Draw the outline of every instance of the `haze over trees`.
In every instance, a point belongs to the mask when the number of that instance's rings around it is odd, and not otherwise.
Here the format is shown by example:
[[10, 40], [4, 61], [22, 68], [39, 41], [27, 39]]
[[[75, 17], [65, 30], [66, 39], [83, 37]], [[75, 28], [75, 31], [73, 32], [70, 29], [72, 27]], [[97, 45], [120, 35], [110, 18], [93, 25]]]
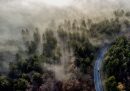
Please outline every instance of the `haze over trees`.
[[[100, 21], [96, 21], [89, 19], [84, 18], [71, 20], [66, 20], [62, 23], [60, 23], [58, 27], [54, 28], [51, 26], [48, 27], [44, 33], [40, 34], [38, 27], [34, 31], [29, 29], [25, 29], [21, 30], [22, 44], [23, 48], [19, 48], [18, 52], [15, 55], [15, 60], [9, 63], [9, 72], [6, 74], [0, 74], [0, 91], [40, 91], [94, 91], [93, 70], [93, 64], [98, 52], [97, 52], [104, 43], [105, 40], [109, 40], [109, 42], [118, 36], [118, 34], [124, 32], [123, 29], [129, 28], [129, 21], [125, 19], [122, 19], [122, 16], [125, 15], [123, 11], [121, 13], [115, 12], [115, 16], [110, 19], [104, 19]], [[125, 37], [118, 38], [110, 49], [105, 58], [105, 65], [104, 70], [107, 75], [106, 82], [106, 86], [109, 91], [116, 91], [119, 81], [126, 87], [124, 88], [129, 90], [129, 79], [128, 81], [129, 73], [129, 59], [130, 55], [129, 51], [130, 45], [128, 41]], [[126, 14], [127, 16], [130, 14]], [[100, 41], [100, 43], [96, 42]]]
[[[42, 89], [42, 91], [44, 91], [43, 89], [47, 89], [49, 90], [47, 91], [51, 91], [51, 89], [58, 91], [76, 91], [74, 90], [78, 89], [81, 91], [85, 90], [85, 89], [89, 91], [91, 90], [93, 86], [93, 82], [91, 80], [87, 79], [86, 80], [81, 77], [84, 74], [92, 76], [92, 74], [87, 71], [89, 67], [93, 68], [92, 67], [91, 63], [93, 62], [96, 48], [90, 43], [86, 36], [87, 35], [81, 36], [81, 34], [77, 32], [73, 32], [73, 33], [60, 30], [57, 31], [58, 36], [56, 36], [56, 32], [52, 31], [53, 30], [48, 30], [43, 34], [42, 39], [37, 28], [33, 33], [26, 29], [22, 31], [23, 41], [25, 48], [25, 50], [23, 50], [19, 49], [18, 53], [16, 53], [16, 57], [15, 61], [11, 62], [10, 63], [9, 67], [10, 71], [9, 71], [8, 75], [4, 76], [1, 73], [0, 80], [0, 90], [13, 91], [26, 91], [24, 90], [33, 91], [33, 90], [37, 91], [40, 89]], [[70, 74], [69, 73], [74, 75], [74, 78], [70, 76], [69, 77], [68, 79], [57, 80], [56, 74], [53, 70], [49, 70], [46, 66], [47, 65], [62, 65], [62, 61], [61, 58], [64, 54], [60, 51], [64, 49], [58, 45], [58, 39], [62, 40], [66, 40], [66, 42], [63, 42], [66, 47], [62, 47], [69, 51], [73, 50], [74, 55], [72, 56], [77, 60], [75, 60], [71, 62], [71, 59], [65, 60], [65, 62], [70, 62], [68, 63], [67, 64], [68, 66], [66, 74]], [[71, 83], [75, 85], [71, 87]], [[83, 84], [87, 86], [82, 87]], [[75, 73], [78, 72], [78, 68], [80, 73]], [[64, 64], [63, 68], [65, 72]], [[51, 86], [51, 88], [49, 84], [53, 85]], [[41, 48], [40, 50], [39, 52], [39, 48]], [[77, 74], [80, 74], [81, 72], [80, 76]], [[88, 82], [88, 83], [87, 85], [86, 82]], [[42, 47], [39, 46], [43, 45], [42, 46]], [[90, 86], [89, 87], [89, 88], [86, 87]], [[70, 66], [71, 68], [68, 67]], [[91, 82], [90, 84], [89, 81]]]

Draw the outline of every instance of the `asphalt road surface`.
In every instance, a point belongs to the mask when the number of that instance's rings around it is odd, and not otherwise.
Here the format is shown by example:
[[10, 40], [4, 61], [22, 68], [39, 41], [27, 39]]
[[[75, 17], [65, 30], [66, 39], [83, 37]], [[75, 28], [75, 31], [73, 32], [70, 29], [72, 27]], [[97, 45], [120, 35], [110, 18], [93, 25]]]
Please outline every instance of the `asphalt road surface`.
[[95, 62], [94, 69], [94, 82], [96, 91], [104, 91], [103, 88], [103, 86], [101, 76], [100, 67], [101, 69], [101, 64], [102, 64], [105, 53], [107, 52], [108, 46], [101, 48], [100, 52], [99, 53]]

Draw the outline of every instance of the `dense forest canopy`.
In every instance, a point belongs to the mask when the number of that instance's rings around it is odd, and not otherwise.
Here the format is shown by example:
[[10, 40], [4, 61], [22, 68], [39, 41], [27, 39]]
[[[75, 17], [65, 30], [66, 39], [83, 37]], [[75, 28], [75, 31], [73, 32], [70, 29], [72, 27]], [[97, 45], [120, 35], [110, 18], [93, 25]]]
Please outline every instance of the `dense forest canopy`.
[[[130, 21], [130, 13], [129, 0], [86, 0], [19, 0], [0, 0], [0, 60], [0, 91], [96, 91], [95, 83], [94, 78], [94, 66], [95, 62], [98, 57], [99, 52], [103, 47], [107, 45], [111, 45], [104, 58], [103, 68], [99, 69], [96, 69], [101, 78], [105, 80], [105, 87], [106, 91], [124, 91], [122, 90], [130, 91], [130, 42], [128, 38], [129, 37]], [[118, 37], [122, 35], [125, 36]]]
[[[99, 22], [95, 22], [89, 19], [85, 20], [85, 19], [71, 21], [67, 20], [63, 23], [58, 26], [55, 30], [48, 28], [47, 27], [46, 31], [42, 34], [41, 35], [37, 27], [34, 32], [33, 32], [28, 29], [23, 29], [21, 32], [24, 49], [24, 51], [21, 47], [17, 53], [16, 53], [15, 57], [15, 61], [9, 63], [9, 73], [5, 75], [1, 74], [0, 79], [0, 88], [1, 90], [12, 91], [18, 90], [23, 91], [27, 90], [31, 91], [31, 89], [37, 91], [38, 89], [50, 91], [52, 89], [56, 89], [56, 91], [85, 91], [83, 90], [92, 91], [93, 88], [94, 90], [93, 77], [93, 70], [93, 63], [95, 58], [97, 54], [98, 49], [100, 49], [100, 46], [104, 44], [104, 39], [116, 38], [120, 32], [125, 32], [121, 30], [123, 25], [126, 29], [129, 28], [129, 22], [124, 19], [123, 20], [121, 16], [114, 16], [117, 18], [113, 18], [108, 20], [104, 20]], [[127, 79], [126, 80], [122, 79], [122, 78], [125, 74], [127, 70], [128, 65], [127, 60], [129, 63], [129, 43], [126, 38], [123, 37], [118, 39], [117, 40], [107, 54], [106, 58], [105, 59], [105, 65], [106, 65], [104, 69], [106, 73], [111, 77], [106, 81], [106, 85], [110, 90], [111, 86], [109, 83], [111, 81], [115, 81], [112, 86], [112, 89], [114, 88], [113, 86], [117, 86], [118, 80], [124, 83]], [[91, 38], [100, 39], [101, 43], [100, 45], [96, 45], [92, 43]], [[116, 79], [117, 75], [119, 77], [119, 74], [121, 78], [117, 78]], [[51, 88], [49, 85], [50, 83], [52, 86]], [[124, 71], [124, 74], [122, 74], [122, 71]], [[75, 85], [73, 86], [69, 85], [71, 84]], [[88, 75], [89, 79], [85, 77], [87, 77]], [[128, 89], [130, 88], [125, 87]], [[111, 62], [112, 59], [112, 64]], [[118, 68], [120, 67], [121, 69]], [[51, 83], [50, 81], [51, 78]]]
[[[130, 67], [129, 69], [130, 61], [130, 44], [129, 40], [125, 37], [121, 37], [117, 39], [109, 50], [105, 57], [104, 62], [104, 72], [105, 72], [107, 76], [106, 81], [106, 87], [108, 91], [120, 91], [124, 89], [127, 91], [129, 91], [130, 90], [129, 86], [130, 88], [130, 83], [129, 79], [130, 75]], [[122, 88], [118, 87], [121, 83], [123, 86]]]

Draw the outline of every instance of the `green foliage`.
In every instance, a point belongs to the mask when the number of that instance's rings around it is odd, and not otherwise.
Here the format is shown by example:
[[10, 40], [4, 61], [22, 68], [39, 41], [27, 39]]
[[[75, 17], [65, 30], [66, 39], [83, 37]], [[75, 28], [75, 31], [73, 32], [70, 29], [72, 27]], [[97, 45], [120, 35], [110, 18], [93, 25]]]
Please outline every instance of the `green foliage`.
[[47, 30], [43, 35], [43, 55], [46, 61], [45, 62], [52, 64], [54, 64], [59, 63], [60, 57], [61, 56], [60, 49], [57, 45], [57, 40], [55, 36], [53, 31], [49, 30]]
[[20, 73], [17, 68], [17, 65], [14, 63], [10, 63], [9, 66], [10, 70], [9, 75], [12, 79], [14, 79], [18, 77]]
[[43, 81], [42, 82], [43, 78], [42, 80], [42, 75], [40, 73], [34, 72], [32, 76], [33, 82], [36, 84], [40, 86], [41, 85]]
[[66, 42], [68, 39], [68, 34], [65, 30], [60, 29], [57, 31], [59, 38], [63, 41], [61, 42]]
[[28, 81], [29, 83], [31, 81], [29, 75], [28, 75], [24, 73], [23, 73], [21, 78], [22, 78]]
[[[51, 31], [47, 31], [43, 36], [43, 53], [39, 54], [37, 51], [40, 41], [40, 36], [37, 29], [33, 34], [33, 39], [31, 41], [27, 38], [30, 37], [28, 29], [27, 31], [23, 30], [22, 33], [24, 38], [23, 39], [24, 43], [25, 42], [26, 47], [28, 51], [23, 52], [19, 51], [16, 55], [16, 61], [10, 63], [10, 67], [9, 78], [10, 76], [12, 83], [13, 81], [15, 82], [11, 84], [14, 85], [11, 87], [15, 89], [15, 91], [25, 91], [28, 85], [32, 85], [30, 83], [35, 86], [40, 86], [43, 82], [42, 74], [44, 73], [48, 73], [47, 69], [43, 69], [42, 64], [43, 66], [44, 62], [49, 62], [54, 63], [53, 59], [54, 60], [59, 60], [61, 54], [60, 53], [60, 49], [58, 49], [57, 45], [57, 41], [55, 37], [54, 38], [54, 33]], [[30, 76], [32, 73], [32, 77]], [[14, 90], [9, 90], [12, 91]]]
[[104, 70], [108, 77], [109, 78], [110, 76], [114, 76], [116, 80], [116, 82], [119, 82], [126, 83], [126, 86], [128, 86], [128, 83], [125, 82], [129, 79], [128, 78], [126, 78], [130, 76], [130, 70], [129, 66], [130, 60], [130, 43], [125, 37], [121, 37], [116, 40], [116, 41], [109, 50], [107, 54], [106, 55], [104, 62]]
[[47, 57], [51, 57], [52, 56], [54, 51], [57, 46], [57, 41], [55, 37], [54, 38], [54, 33], [53, 32], [48, 30], [48, 31], [45, 32], [45, 34], [43, 34], [43, 43], [44, 41], [43, 46], [43, 55], [45, 55]]
[[102, 21], [97, 23], [93, 23], [90, 28], [90, 29], [91, 36], [95, 36], [94, 37], [98, 35], [96, 34], [104, 34], [108, 36], [113, 36], [121, 31], [121, 26], [118, 18], [109, 20], [104, 20]]
[[29, 72], [34, 71], [38, 72], [42, 72], [41, 61], [41, 60], [40, 56], [36, 55], [33, 56], [29, 59], [27, 59], [27, 71]]
[[19, 76], [23, 74], [21, 73], [30, 73], [32, 71], [40, 72], [41, 73], [42, 72], [41, 61], [42, 61], [40, 56], [36, 55], [33, 55], [33, 56], [27, 59], [17, 61], [16, 63], [11, 63], [10, 66], [10, 76], [13, 78], [19, 77]]
[[110, 76], [112, 77], [107, 78], [105, 83], [106, 85], [106, 87], [107, 91], [119, 91], [117, 89], [117, 85], [118, 85], [114, 76]]
[[[106, 56], [105, 63], [105, 69], [109, 76], [110, 75], [115, 74], [113, 75], [118, 76], [116, 75], [119, 70], [122, 71], [124, 70], [122, 69], [125, 69], [127, 65], [124, 65], [129, 61], [130, 55], [130, 50], [129, 52], [130, 48], [130, 44], [125, 37], [122, 37], [118, 38], [114, 44], [110, 49]], [[122, 74], [122, 72], [118, 72], [121, 74]]]
[[11, 82], [8, 77], [4, 76], [0, 76], [0, 91], [8, 91], [12, 89], [11, 84]]
[[117, 17], [122, 17], [125, 13], [125, 11], [123, 10], [116, 10], [115, 12], [114, 10], [114, 15]]
[[28, 85], [28, 81], [22, 78], [19, 79], [14, 82], [14, 87], [15, 91], [25, 91]]
[[125, 15], [128, 17], [130, 17], [130, 11], [128, 11], [128, 13], [127, 11]]
[[31, 35], [29, 31], [30, 30], [25, 29], [27, 30], [22, 30], [22, 34], [24, 43], [27, 49], [27, 53], [30, 54], [34, 54], [38, 52], [38, 47], [41, 40], [40, 39], [40, 35], [38, 29], [36, 29], [33, 33], [33, 38], [31, 41], [30, 38], [31, 36], [29, 35]]
[[[66, 21], [63, 25], [61, 24], [56, 32], [53, 31], [48, 29], [45, 31], [42, 37], [42, 40], [37, 28], [35, 31], [23, 30], [22, 31], [23, 40], [26, 50], [27, 51], [21, 50], [20, 49], [16, 55], [16, 61], [10, 63], [10, 69], [9, 76], [11, 79], [11, 81], [4, 77], [0, 77], [0, 84], [2, 88], [0, 89], [5, 89], [12, 84], [12, 88], [13, 88], [17, 91], [24, 91], [27, 87], [27, 85], [31, 85], [39, 87], [40, 85], [44, 83], [43, 80], [43, 74], [44, 76], [44, 80], [46, 80], [46, 78], [54, 78], [54, 73], [49, 71], [45, 68], [44, 67], [43, 63], [56, 64], [60, 64], [61, 50], [60, 44], [58, 43], [62, 43], [64, 49], [67, 50], [73, 50], [74, 57], [75, 57], [74, 68], [79, 68], [81, 72], [86, 73], [87, 73], [87, 68], [91, 66], [95, 56], [97, 48], [91, 44], [90, 40], [89, 42], [90, 37], [98, 38], [96, 37], [101, 35], [112, 37], [117, 34], [121, 31], [121, 25], [118, 16], [118, 18], [108, 20], [104, 20], [96, 23], [92, 22], [89, 18], [87, 22], [85, 19], [70, 21]], [[114, 76], [107, 79], [106, 82], [108, 88], [115, 89], [116, 83], [117, 85], [118, 80], [123, 81], [120, 77], [124, 76], [126, 72], [129, 74], [130, 70], [129, 64], [130, 66], [130, 62], [128, 61], [130, 57], [130, 53], [129, 51], [130, 49], [128, 41], [124, 38], [119, 38], [114, 44], [113, 46], [109, 51], [105, 58], [105, 63], [106, 67], [104, 67], [104, 69], [108, 76]], [[129, 21], [124, 21], [124, 24], [130, 26]], [[118, 12], [116, 13], [119, 17]], [[115, 90], [109, 90], [112, 91], [117, 91]], [[121, 74], [122, 72], [123, 70], [123, 74]], [[39, 44], [44, 43], [41, 45]], [[91, 36], [88, 35], [91, 34]], [[10, 82], [15, 82], [13, 83]], [[12, 91], [14, 90], [9, 90]]]
[[80, 26], [80, 30], [85, 31], [87, 30], [87, 26], [86, 21], [87, 20], [83, 19], [82, 18]]
[[74, 54], [76, 57], [75, 65], [79, 67], [80, 67], [82, 72], [86, 73], [86, 67], [90, 65], [91, 65], [91, 63], [94, 58], [94, 52], [96, 48], [92, 45], [91, 44], [87, 38], [86, 35], [81, 35], [78, 33], [72, 33], [68, 36], [70, 36], [70, 40], [69, 43], [73, 50], [74, 50]]

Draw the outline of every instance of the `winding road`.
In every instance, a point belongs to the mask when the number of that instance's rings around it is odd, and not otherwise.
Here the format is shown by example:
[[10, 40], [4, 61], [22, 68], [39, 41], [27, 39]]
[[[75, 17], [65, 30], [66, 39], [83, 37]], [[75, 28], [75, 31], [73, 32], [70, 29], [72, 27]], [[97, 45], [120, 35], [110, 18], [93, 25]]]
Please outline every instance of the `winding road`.
[[98, 56], [95, 62], [94, 69], [94, 82], [96, 91], [103, 91], [103, 87], [102, 83], [101, 74], [100, 70], [101, 66], [104, 56], [108, 49], [108, 46], [104, 46], [104, 48], [103, 46], [99, 52]]
[[[104, 47], [102, 47], [98, 54], [97, 58], [95, 62], [94, 69], [94, 78], [95, 90], [98, 91], [104, 91], [101, 77], [101, 69], [100, 71], [103, 60], [104, 56], [106, 53], [109, 47], [109, 43], [108, 45], [104, 45]], [[118, 38], [120, 36], [125, 36], [130, 39], [130, 31], [124, 31], [126, 32], [122, 32], [118, 34]], [[130, 29], [130, 28], [129, 27], [129, 29]], [[114, 41], [114, 40], [113, 39], [113, 41]]]

